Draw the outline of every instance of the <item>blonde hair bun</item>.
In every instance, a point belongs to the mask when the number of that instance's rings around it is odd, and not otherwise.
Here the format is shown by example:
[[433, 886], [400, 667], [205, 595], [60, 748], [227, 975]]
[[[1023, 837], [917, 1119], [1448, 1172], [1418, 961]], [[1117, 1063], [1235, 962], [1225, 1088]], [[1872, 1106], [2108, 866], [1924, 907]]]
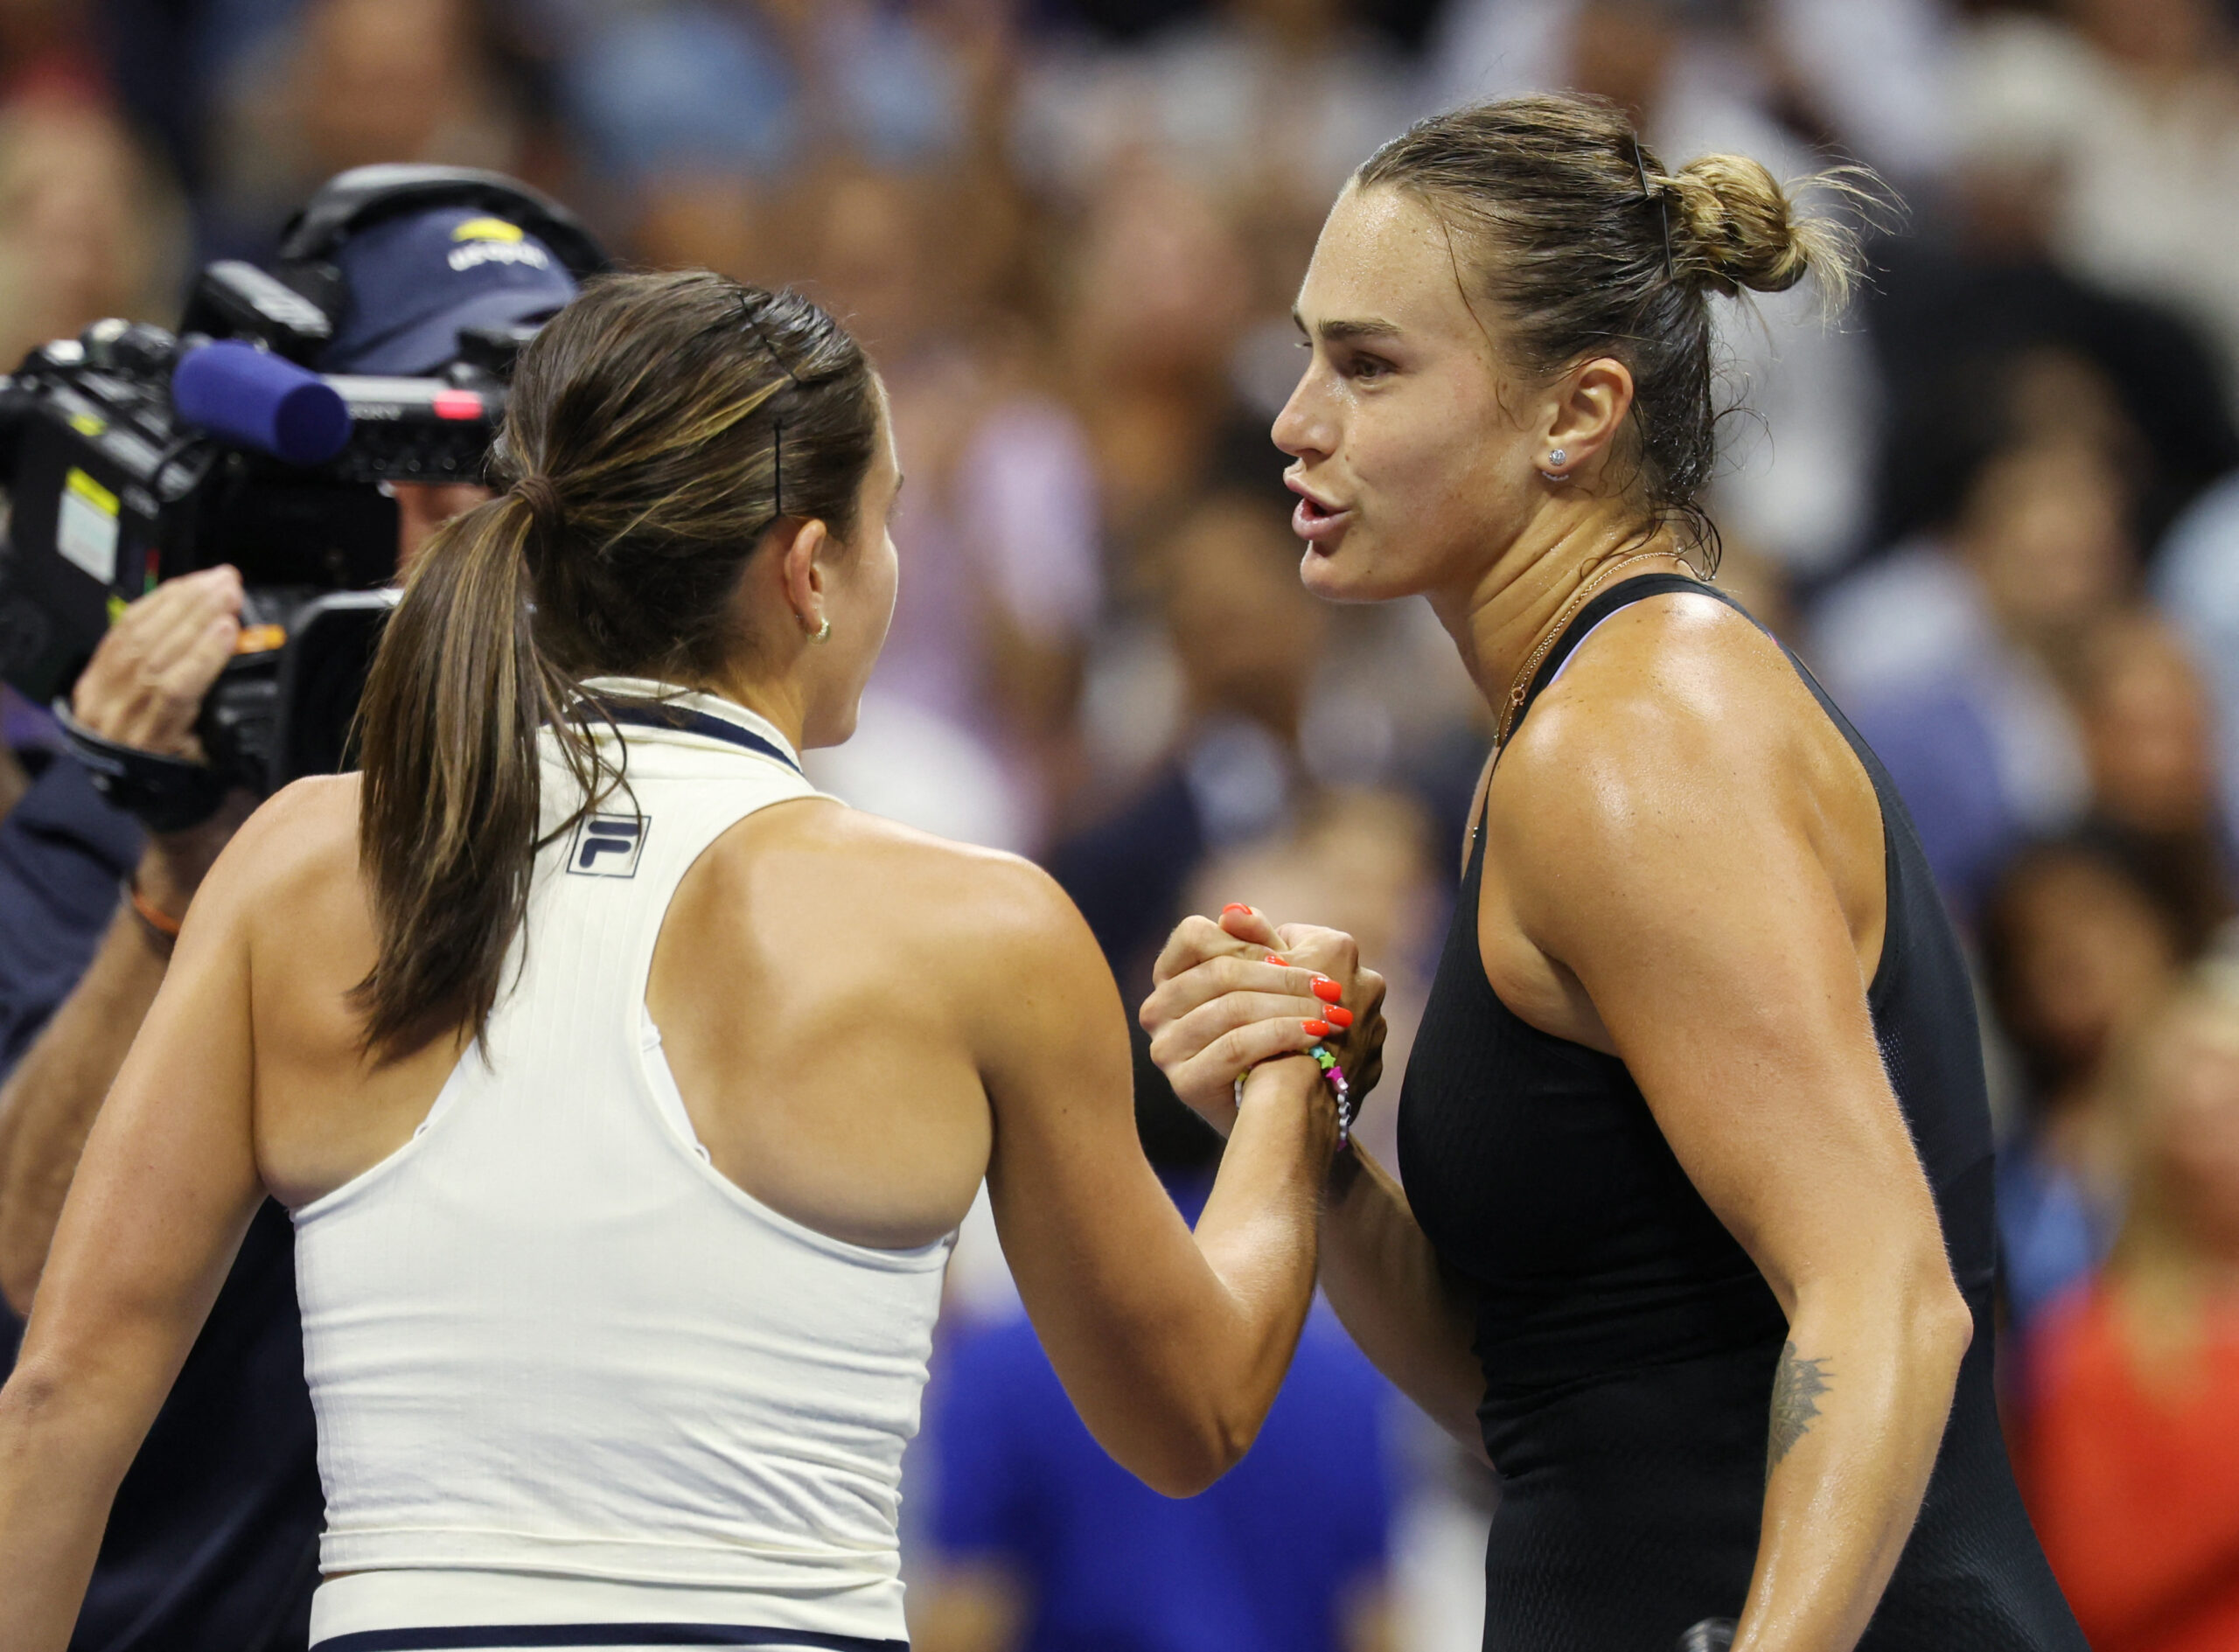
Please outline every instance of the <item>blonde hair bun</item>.
[[[1801, 213], [1795, 194], [1757, 160], [1736, 154], [1712, 154], [1691, 162], [1673, 174], [1651, 180], [1651, 187], [1669, 194], [1675, 273], [1733, 296], [1743, 289], [1771, 294], [1789, 290], [1810, 274], [1817, 277], [1831, 309], [1845, 303], [1859, 278], [1859, 257], [1856, 234], [1846, 224], [1830, 217]], [[1838, 171], [1828, 171], [1809, 181], [1843, 198], [1867, 193]]]

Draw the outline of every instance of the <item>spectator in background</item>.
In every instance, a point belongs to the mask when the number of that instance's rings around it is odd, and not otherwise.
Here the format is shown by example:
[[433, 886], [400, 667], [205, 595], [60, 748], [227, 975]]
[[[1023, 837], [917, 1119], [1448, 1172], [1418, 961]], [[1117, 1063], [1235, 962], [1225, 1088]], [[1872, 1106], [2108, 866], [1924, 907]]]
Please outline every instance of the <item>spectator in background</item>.
[[2194, 664], [2204, 680], [2211, 701], [2209, 717], [2222, 813], [2226, 823], [2239, 821], [2239, 470], [2206, 491], [2173, 526], [2164, 541], [2152, 578], [2152, 592], [2160, 610], [2189, 645]]
[[2048, 165], [2053, 242], [2068, 268], [2111, 288], [2153, 296], [2189, 317], [2218, 341], [2226, 373], [2239, 363], [2239, 296], [2226, 275], [2239, 253], [2239, 84], [2229, 20], [2215, 0], [2063, 0], [2061, 21], [2006, 14], [1980, 24], [1959, 66], [1955, 98], [1993, 141], [2038, 149]]
[[52, 338], [74, 337], [87, 324], [110, 316], [165, 323], [175, 317], [185, 252], [185, 223], [178, 199], [157, 166], [104, 105], [81, 97], [41, 94], [0, 106], [0, 372], [11, 372], [28, 349]]
[[1240, 422], [1252, 426], [1252, 446], [1268, 460], [1270, 487], [1280, 467], [1259, 419], [1241, 415], [1230, 384], [1230, 359], [1253, 300], [1252, 268], [1234, 226], [1211, 198], [1178, 176], [1147, 161], [1125, 165], [1104, 180], [1089, 205], [1068, 261], [1060, 325], [1066, 387], [1095, 456], [1110, 568], [1123, 595], [1140, 589], [1136, 561], [1201, 488], [1226, 435]]
[[620, 7], [565, 0], [534, 0], [533, 6], [563, 38], [564, 79], [575, 118], [589, 138], [594, 164], [614, 176], [641, 178], [691, 163], [765, 177], [840, 150], [882, 165], [921, 165], [957, 150], [966, 134], [966, 85], [924, 6], [895, 6], [871, 0], [696, 0], [689, 3]]
[[508, 172], [520, 171], [520, 117], [494, 76], [485, 38], [486, 7], [476, 0], [308, 0], [284, 25], [271, 30], [238, 61], [226, 94], [217, 156], [221, 180], [207, 228], [215, 245], [241, 255], [264, 256], [286, 215], [320, 179], [360, 164], [408, 161], [467, 165]]
[[2092, 826], [2122, 842], [2149, 878], [2159, 899], [2178, 921], [2186, 952], [2195, 956], [2216, 942], [2233, 914], [2231, 844], [2216, 783], [2209, 705], [2200, 673], [2173, 628], [2148, 610], [2111, 613], [2089, 627], [2070, 664], [2070, 688], [2090, 779]]
[[[1023, 1314], [966, 1329], [947, 1346], [928, 1388], [931, 1537], [938, 1557], [931, 1581], [912, 1588], [911, 1643], [915, 1652], [1385, 1652], [1390, 1644], [1385, 1597], [1391, 1516], [1390, 1391], [1323, 1306], [1310, 1314], [1284, 1385], [1246, 1458], [1209, 1491], [1181, 1502], [1159, 1496], [1114, 1464], [1081, 1424]], [[1209, 1189], [1220, 1142], [1168, 1094], [1138, 1105], [1146, 1151], [1193, 1223]]]
[[[2108, 287], [2068, 257], [2061, 232], [2066, 130], [2090, 104], [2058, 74], [1993, 73], [1983, 66], [2003, 38], [2041, 39], [2048, 24], [1994, 12], [1954, 55], [1955, 163], [1915, 235], [1892, 238], [1876, 248], [1884, 273], [1866, 310], [1884, 385], [1885, 424], [1875, 537], [1895, 545], [1949, 519], [1984, 439], [1984, 389], [2002, 387], [2014, 361], [2080, 362], [2100, 380], [2086, 386], [2069, 370], [2033, 373], [2049, 390], [2026, 413], [2038, 422], [2079, 418], [2103, 426], [2110, 416], [2131, 427], [2119, 457], [2135, 494], [2138, 542], [2151, 546], [2192, 496], [2239, 462], [2239, 441], [2228, 401], [2229, 365], [2209, 336], [2181, 314], [2127, 286]], [[2022, 409], [1995, 409], [1995, 419], [2019, 422]]]
[[835, 164], [904, 174], [938, 197], [944, 228], [936, 309], [972, 310], [970, 295], [1003, 288], [1006, 301], [1031, 303], [1022, 286], [1040, 282], [1039, 261], [1026, 256], [1032, 211], [1012, 174], [1012, 101], [1019, 66], [1018, 23], [1011, 0], [937, 0], [924, 5], [722, 3], [613, 9], [576, 0], [520, 0], [554, 58], [561, 107], [583, 151], [586, 188], [606, 198], [623, 239], [654, 267], [704, 267], [776, 285], [813, 272], [788, 256], [820, 234], [825, 170]]
[[[820, 294], [878, 356], [910, 483], [894, 531], [904, 568], [891, 631], [854, 741], [818, 758], [818, 776], [859, 805], [952, 835], [1026, 852], [1040, 848], [1066, 769], [1080, 659], [1102, 598], [1097, 481], [1086, 436], [1066, 405], [1046, 387], [1030, 334], [1018, 324], [993, 324], [944, 252], [945, 180], [838, 164], [826, 171], [808, 261]], [[978, 778], [963, 796], [955, 783], [961, 763]]]
[[1064, 33], [1024, 60], [1012, 150], [1022, 175], [1057, 204], [1103, 218], [1099, 202], [1147, 175], [1177, 178], [1224, 220], [1244, 274], [1244, 317], [1212, 350], [1206, 365], [1216, 371], [1223, 363], [1259, 444], [1296, 379], [1296, 332], [1288, 313], [1331, 196], [1364, 156], [1422, 112], [1419, 78], [1397, 52], [1364, 25], [1373, 8], [1342, 0], [1217, 0], [1187, 9], [1120, 49]]
[[1156, 560], [1164, 624], [1181, 676], [1184, 708], [1175, 742], [1131, 799], [1055, 848], [1047, 865], [1085, 916], [1127, 993], [1147, 991], [1150, 961], [1178, 915], [1182, 895], [1209, 852], [1261, 837], [1297, 815], [1309, 785], [1300, 748], [1301, 725], [1329, 620], [1328, 610], [1300, 585], [1297, 551], [1280, 506], [1263, 492], [1230, 488], [1210, 494], [1182, 516]]
[[[1754, 27], [1746, 34], [1727, 25], [1738, 9], [1711, 0], [1689, 0], [1662, 10], [1691, 25], [1690, 40], [1671, 72], [1682, 100], [1742, 98], [1804, 139], [1848, 150], [1902, 184], [1933, 176], [1945, 160], [1949, 138], [1943, 71], [1949, 47], [1949, 19], [1937, 0], [1775, 0], [1754, 9]], [[1447, 0], [1431, 53], [1436, 102], [1440, 106], [1560, 85], [1567, 42], [1591, 0]]]
[[2198, 973], [2131, 1034], [2117, 1060], [2110, 1094], [2131, 1184], [2130, 1213], [2105, 1272], [2054, 1310], [2032, 1336], [2019, 1462], [2033, 1520], [2075, 1616], [2097, 1652], [2222, 1652], [2239, 1643], [2239, 1432], [2230, 1422], [2239, 1405], [2239, 986], [2225, 965]]
[[2118, 1034], [2164, 992], [2189, 955], [2180, 917], [2159, 901], [2133, 856], [2102, 835], [2039, 842], [2014, 856], [1992, 891], [1981, 919], [1982, 958], [1989, 998], [2019, 1067], [2019, 1095], [1998, 1156], [1997, 1196], [2007, 1307], [2016, 1330], [2026, 1332], [2049, 1303], [2089, 1274], [2104, 1258], [2123, 1213], [2123, 1180], [2101, 1095], [2104, 1062]]
[[2121, 611], [2092, 624], [2074, 652], [2070, 688], [2091, 782], [2090, 814], [2074, 838], [2027, 849], [2007, 867], [1983, 917], [1982, 941], [1990, 993], [2023, 1070], [2022, 1108], [1999, 1160], [1999, 1207], [2009, 1307], [2019, 1328], [2103, 1259], [2122, 1212], [2122, 1186], [2101, 1094], [2104, 1058], [2115, 1037], [2163, 990], [2176, 970], [2209, 951], [2232, 915], [2229, 854], [2215, 788], [2203, 691], [2189, 660], [2167, 626], [2145, 611]]
[[1115, 166], [1144, 158], [1182, 173], [1209, 192], [1277, 196], [1317, 225], [1327, 200], [1363, 157], [1420, 112], [1415, 82], [1396, 54], [1358, 27], [1343, 0], [1222, 0], [1126, 50], [1092, 50], [1084, 40], [1062, 41], [1038, 54], [1022, 89], [1018, 122], [1022, 163], [1043, 185], [1075, 195], [1092, 192]]
[[[1823, 598], [1814, 619], [1810, 654], [1826, 685], [1880, 755], [1903, 794], [1943, 890], [1963, 915], [1974, 911], [2014, 843], [2071, 826], [2089, 808], [2090, 777], [2075, 714], [2062, 689], [2063, 673], [2089, 624], [2124, 598], [2137, 577], [2130, 494], [2121, 461], [2129, 436], [2097, 375], [2080, 359], [2041, 352], [1973, 374], [1974, 392], [2005, 401], [1951, 462], [1958, 473], [1949, 512], [1933, 529], [1849, 577]], [[2057, 418], [2036, 410], [2041, 401], [2064, 409]]]

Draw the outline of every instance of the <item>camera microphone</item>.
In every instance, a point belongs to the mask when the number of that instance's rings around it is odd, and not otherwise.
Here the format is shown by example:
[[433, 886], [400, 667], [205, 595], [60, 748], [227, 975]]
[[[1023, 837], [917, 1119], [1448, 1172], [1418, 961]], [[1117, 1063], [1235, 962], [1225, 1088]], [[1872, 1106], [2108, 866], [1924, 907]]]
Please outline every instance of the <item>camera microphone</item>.
[[345, 399], [319, 376], [275, 354], [238, 341], [220, 340], [186, 352], [175, 369], [171, 384], [172, 401], [179, 417], [241, 445], [296, 466], [322, 464], [340, 453], [351, 436], [352, 418]]

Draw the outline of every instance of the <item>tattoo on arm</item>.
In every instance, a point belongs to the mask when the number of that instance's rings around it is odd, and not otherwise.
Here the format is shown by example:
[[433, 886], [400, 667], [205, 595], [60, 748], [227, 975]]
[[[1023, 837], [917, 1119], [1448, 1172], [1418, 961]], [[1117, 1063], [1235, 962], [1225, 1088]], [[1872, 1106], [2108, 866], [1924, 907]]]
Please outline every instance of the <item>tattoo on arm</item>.
[[1803, 1359], [1793, 1342], [1784, 1343], [1775, 1373], [1770, 1400], [1767, 1466], [1767, 1479], [1822, 1412], [1817, 1400], [1831, 1388], [1831, 1374], [1825, 1370], [1826, 1359]]

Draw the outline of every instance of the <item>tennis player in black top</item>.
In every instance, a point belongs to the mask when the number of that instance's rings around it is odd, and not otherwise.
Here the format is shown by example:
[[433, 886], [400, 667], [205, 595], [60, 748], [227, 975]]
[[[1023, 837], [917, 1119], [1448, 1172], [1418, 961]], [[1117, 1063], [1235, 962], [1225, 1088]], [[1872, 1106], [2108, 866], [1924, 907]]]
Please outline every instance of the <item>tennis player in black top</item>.
[[[1333, 207], [1298, 301], [1310, 362], [1274, 430], [1293, 464], [1307, 585], [1339, 601], [1426, 596], [1499, 720], [1454, 919], [1400, 1100], [1400, 1187], [1357, 1154], [1330, 1190], [1322, 1281], [1362, 1348], [1434, 1418], [1484, 1448], [1505, 1482], [1489, 1548], [1486, 1647], [1507, 1652], [1671, 1652], [1703, 1620], [1737, 1619], [1736, 1652], [1974, 1652], [2083, 1648], [2017, 1497], [1993, 1406], [1988, 1314], [1993, 1262], [1990, 1125], [1968, 976], [1908, 819], [1875, 757], [1779, 645], [1689, 567], [1707, 541], [1695, 501], [1712, 464], [1712, 296], [1789, 288], [1809, 273], [1839, 300], [1854, 269], [1852, 242], [1746, 158], [1714, 156], [1669, 171], [1610, 105], [1533, 97], [1428, 120], [1369, 160]], [[1269, 951], [1311, 960], [1343, 940], [1238, 910], [1176, 932], [1143, 1017], [1184, 1098], [1223, 1123], [1242, 1036], [1279, 982]]]

